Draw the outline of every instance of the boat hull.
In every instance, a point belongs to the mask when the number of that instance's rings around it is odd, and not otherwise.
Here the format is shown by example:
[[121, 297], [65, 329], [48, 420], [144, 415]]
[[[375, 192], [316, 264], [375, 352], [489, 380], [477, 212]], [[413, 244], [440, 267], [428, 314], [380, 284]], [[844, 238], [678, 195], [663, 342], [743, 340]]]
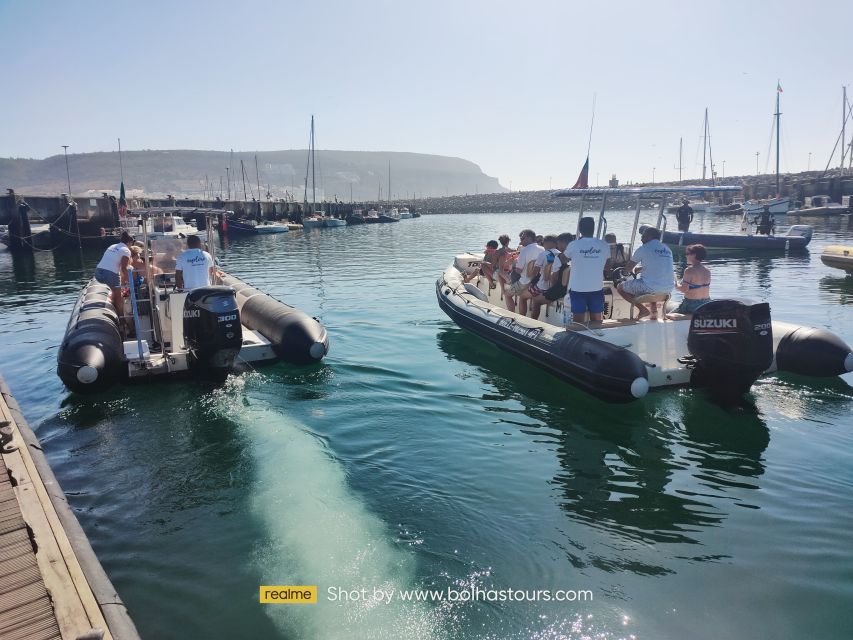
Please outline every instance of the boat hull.
[[[701, 244], [710, 248], [757, 250], [801, 250], [806, 248], [811, 239], [811, 228], [808, 228], [808, 232], [802, 231], [805, 235], [756, 235], [679, 232], [663, 231], [662, 240], [665, 244], [673, 246], [687, 246], [693, 244]], [[647, 227], [641, 226], [641, 232]]]

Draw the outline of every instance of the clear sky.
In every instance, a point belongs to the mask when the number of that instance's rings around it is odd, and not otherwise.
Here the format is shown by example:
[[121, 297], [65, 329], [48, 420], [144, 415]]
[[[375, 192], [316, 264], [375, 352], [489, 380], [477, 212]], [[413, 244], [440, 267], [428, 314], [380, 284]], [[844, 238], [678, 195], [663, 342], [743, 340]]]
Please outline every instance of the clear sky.
[[841, 127], [842, 85], [853, 82], [850, 43], [853, 38], [853, 3], [849, 0], [739, 2], [637, 1], [353, 1], [218, 0], [70, 1], [0, 0], [0, 69], [5, 91], [0, 106], [0, 157], [45, 157], [63, 152], [60, 145], [70, 145], [69, 152], [113, 151], [120, 136], [123, 149], [167, 149], [270, 150], [307, 147], [310, 114], [316, 114], [318, 149], [410, 151], [463, 157], [515, 190], [571, 186], [585, 158], [593, 93], [598, 97], [592, 144], [590, 182], [617, 174], [621, 180], [648, 181], [677, 178], [679, 137], [683, 137], [685, 178], [700, 174], [704, 108], [709, 107], [713, 156], [718, 175], [748, 174], [766, 168], [777, 80], [782, 84], [782, 171], [805, 171], [812, 151], [811, 169], [825, 166]]

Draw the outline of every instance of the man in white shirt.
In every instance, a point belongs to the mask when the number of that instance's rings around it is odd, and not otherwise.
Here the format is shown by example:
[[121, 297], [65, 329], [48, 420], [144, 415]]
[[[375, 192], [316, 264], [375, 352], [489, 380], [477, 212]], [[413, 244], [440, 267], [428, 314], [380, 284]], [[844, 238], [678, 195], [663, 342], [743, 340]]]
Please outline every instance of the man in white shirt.
[[175, 276], [176, 288], [190, 290], [210, 285], [214, 274], [214, 263], [211, 255], [201, 249], [201, 239], [194, 235], [187, 238], [187, 249], [179, 255], [176, 261]]
[[670, 293], [674, 286], [674, 268], [672, 251], [660, 241], [660, 232], [657, 228], [647, 227], [641, 237], [642, 245], [637, 249], [625, 266], [625, 272], [632, 272], [638, 264], [642, 264], [642, 270], [636, 279], [629, 279], [619, 284], [617, 288], [622, 297], [639, 309], [638, 317], [641, 318], [652, 313], [643, 305], [632, 302], [636, 297], [649, 294], [661, 294]]
[[526, 292], [535, 273], [535, 262], [537, 257], [544, 252], [544, 248], [535, 243], [536, 235], [531, 229], [525, 229], [520, 234], [520, 241], [522, 248], [515, 263], [513, 279], [518, 278], [505, 289], [505, 300], [507, 309], [512, 312], [516, 311], [514, 296], [519, 296], [519, 314], [527, 315], [528, 297], [520, 295]]
[[591, 217], [583, 217], [579, 225], [579, 238], [569, 244], [564, 253], [571, 263], [568, 290], [563, 309], [571, 309], [571, 316], [564, 310], [564, 321], [567, 326], [571, 323], [585, 323], [588, 312], [590, 321], [601, 322], [604, 309], [604, 298], [603, 285], [604, 273], [610, 263], [610, 248], [608, 243], [595, 237], [595, 220]]
[[541, 305], [549, 303], [543, 294], [552, 286], [551, 277], [558, 272], [553, 268], [556, 263], [558, 270], [560, 264], [556, 260], [556, 256], [560, 253], [557, 249], [557, 237], [553, 235], [547, 235], [543, 237], [542, 246], [544, 250], [535, 260], [534, 277], [539, 273], [539, 279], [528, 287], [527, 291], [522, 293], [521, 297], [530, 300], [531, 308], [530, 317], [538, 319], [541, 311]]
[[123, 232], [119, 242], [108, 247], [95, 269], [94, 276], [97, 281], [111, 287], [111, 300], [116, 312], [121, 320], [124, 313], [124, 307], [121, 292], [121, 283], [127, 283], [127, 268], [130, 263], [131, 255], [130, 247], [135, 240], [128, 232]]

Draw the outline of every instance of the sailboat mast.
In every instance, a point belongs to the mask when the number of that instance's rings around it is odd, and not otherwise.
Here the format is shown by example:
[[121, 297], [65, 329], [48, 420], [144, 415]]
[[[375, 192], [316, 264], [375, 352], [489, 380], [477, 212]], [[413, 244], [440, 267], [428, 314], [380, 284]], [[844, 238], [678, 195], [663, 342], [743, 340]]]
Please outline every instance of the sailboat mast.
[[244, 202], [247, 201], [246, 182], [245, 177], [246, 179], [244, 164], [244, 163], [242, 159], [240, 160], [241, 166], [241, 172], [244, 194]]
[[844, 163], [846, 152], [845, 138], [846, 130], [846, 121], [847, 117], [846, 110], [847, 101], [846, 94], [846, 86], [843, 86], [842, 118], [841, 151], [841, 160], [840, 167], [842, 176], [844, 173]]
[[713, 159], [712, 150], [712, 146], [710, 134], [709, 120], [707, 114], [707, 107], [706, 110], [706, 127], [708, 142], [708, 157], [710, 166], [711, 174], [711, 181], [712, 187], [715, 183], [715, 175]]
[[680, 138], [679, 145], [679, 182], [683, 181], [682, 180], [682, 169], [683, 147], [683, 138]]
[[707, 146], [707, 139], [708, 117], [708, 111], [707, 106], [705, 112], [705, 117], [703, 135], [703, 158], [702, 181], [704, 182], [706, 178], [706, 168]]
[[256, 153], [255, 156], [256, 174], [258, 199], [259, 203], [261, 199], [260, 190], [259, 173], [257, 155]]
[[312, 114], [311, 121], [310, 144], [310, 149], [312, 173], [312, 213], [316, 211], [316, 172], [315, 153], [314, 130], [314, 117]]
[[776, 119], [776, 195], [779, 196], [780, 192], [780, 138], [781, 134], [780, 127], [780, 93], [777, 89]]
[[390, 202], [392, 198], [391, 193], [391, 165], [390, 160], [389, 158], [388, 165], [388, 187], [387, 200]]

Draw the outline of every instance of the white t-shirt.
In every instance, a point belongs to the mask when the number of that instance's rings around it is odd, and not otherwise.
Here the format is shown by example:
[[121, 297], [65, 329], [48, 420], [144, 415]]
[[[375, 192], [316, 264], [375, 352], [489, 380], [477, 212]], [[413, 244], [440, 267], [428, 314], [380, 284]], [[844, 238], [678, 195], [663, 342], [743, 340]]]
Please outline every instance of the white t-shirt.
[[121, 270], [121, 262], [123, 257], [131, 258], [131, 252], [125, 243], [117, 243], [110, 246], [105, 252], [96, 268], [105, 270], [114, 273], [119, 274]]
[[583, 237], [570, 243], [564, 253], [570, 259], [571, 265], [568, 288], [573, 291], [580, 292], [591, 292], [600, 291], [603, 287], [604, 269], [607, 261], [610, 257], [610, 245], [603, 240], [592, 237]]
[[516, 263], [516, 267], [520, 272], [521, 275], [520, 282], [523, 286], [529, 284], [532, 278], [527, 275], [527, 266], [530, 262], [534, 262], [545, 251], [543, 247], [535, 243], [531, 243], [523, 248], [519, 254]]
[[184, 285], [184, 289], [189, 290], [210, 285], [209, 271], [214, 265], [211, 255], [205, 251], [196, 248], [186, 250], [177, 257], [175, 270], [182, 272]]
[[636, 249], [631, 259], [633, 262], [642, 264], [643, 269], [639, 276], [653, 291], [663, 293], [670, 292], [674, 287], [673, 260], [672, 251], [658, 239], [653, 239]]
[[543, 291], [547, 290], [553, 283], [545, 280], [546, 270], [548, 263], [547, 259], [549, 254], [553, 255], [555, 259], [552, 265], [551, 277], [553, 277], [559, 269], [559, 262], [556, 258], [560, 251], [555, 248], [549, 250], [545, 250], [536, 258], [535, 263], [537, 267], [539, 267], [541, 277], [536, 286]]

